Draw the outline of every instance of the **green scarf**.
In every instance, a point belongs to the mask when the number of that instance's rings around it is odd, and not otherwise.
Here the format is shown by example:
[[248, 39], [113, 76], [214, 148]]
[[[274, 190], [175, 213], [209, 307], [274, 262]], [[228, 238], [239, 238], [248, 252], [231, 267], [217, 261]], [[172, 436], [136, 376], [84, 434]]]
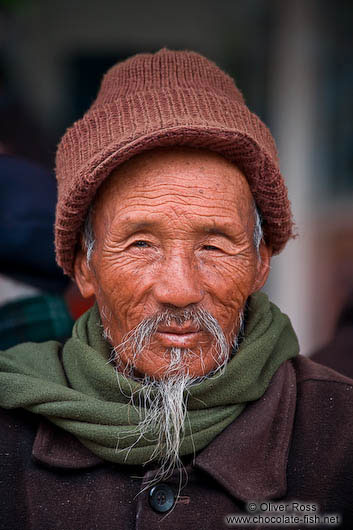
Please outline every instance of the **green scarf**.
[[[141, 384], [116, 373], [109, 360], [110, 350], [108, 343], [103, 339], [98, 310], [96, 306], [83, 315], [74, 325], [72, 336], [63, 347], [61, 362], [59, 357], [60, 343], [53, 341], [42, 343], [23, 343], [0, 354], [0, 406], [10, 409], [20, 407], [45, 417], [58, 426], [71, 433], [94, 453], [103, 459], [116, 463], [143, 464], [150, 459], [155, 447], [155, 441], [144, 438], [137, 442], [136, 426], [140, 419], [140, 413], [128, 402], [132, 391], [138, 394]], [[248, 402], [259, 399], [264, 393], [274, 373], [284, 361], [298, 354], [298, 342], [289, 320], [262, 292], [250, 297], [245, 336], [237, 353], [228, 364], [223, 374], [205, 380], [189, 389], [188, 414], [180, 454], [187, 455], [204, 448], [240, 414]]]

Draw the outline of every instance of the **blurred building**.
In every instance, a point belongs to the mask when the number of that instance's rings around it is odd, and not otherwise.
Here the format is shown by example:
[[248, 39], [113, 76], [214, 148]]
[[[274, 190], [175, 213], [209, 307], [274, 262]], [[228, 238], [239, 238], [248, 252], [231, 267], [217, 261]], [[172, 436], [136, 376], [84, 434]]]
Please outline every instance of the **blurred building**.
[[[102, 73], [112, 64], [136, 52], [156, 50], [164, 46], [174, 49], [194, 49], [213, 59], [235, 78], [249, 105], [270, 127], [278, 143], [282, 171], [287, 180], [299, 237], [275, 260], [267, 289], [273, 299], [291, 318], [299, 336], [303, 353], [309, 353], [329, 340], [338, 312], [347, 292], [353, 288], [353, 105], [351, 96], [353, 81], [352, 33], [353, 25], [353, 4], [347, 0], [334, 3], [327, 0], [298, 0], [294, 2], [277, 0], [180, 0], [176, 2], [131, 0], [127, 2], [114, 0], [38, 0], [34, 1], [8, 0], [0, 15], [0, 57], [8, 91], [14, 91], [52, 142], [47, 154], [53, 158], [57, 141], [68, 125], [81, 115], [94, 99]], [[0, 91], [0, 108], [7, 103]]]

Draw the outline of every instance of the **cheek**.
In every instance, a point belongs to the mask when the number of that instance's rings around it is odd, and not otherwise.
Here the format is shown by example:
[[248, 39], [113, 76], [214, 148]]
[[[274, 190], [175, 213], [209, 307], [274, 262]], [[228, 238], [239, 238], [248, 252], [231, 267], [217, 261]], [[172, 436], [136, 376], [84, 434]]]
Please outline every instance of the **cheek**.
[[256, 263], [249, 257], [246, 259], [241, 259], [237, 257], [233, 257], [229, 259], [221, 259], [213, 263], [203, 267], [203, 283], [210, 299], [211, 306], [208, 308], [218, 320], [223, 329], [229, 332], [233, 330], [235, 321], [237, 322], [239, 311], [243, 309], [247, 299], [252, 292], [253, 288], [256, 271]]
[[[145, 317], [148, 310], [148, 296], [150, 281], [150, 275], [138, 260], [118, 260], [100, 260], [104, 265], [97, 267], [95, 276], [96, 286], [95, 285], [97, 302], [102, 314], [103, 324], [109, 327], [113, 324], [113, 327], [119, 335], [127, 333], [134, 327]], [[105, 323], [103, 313], [107, 316]]]

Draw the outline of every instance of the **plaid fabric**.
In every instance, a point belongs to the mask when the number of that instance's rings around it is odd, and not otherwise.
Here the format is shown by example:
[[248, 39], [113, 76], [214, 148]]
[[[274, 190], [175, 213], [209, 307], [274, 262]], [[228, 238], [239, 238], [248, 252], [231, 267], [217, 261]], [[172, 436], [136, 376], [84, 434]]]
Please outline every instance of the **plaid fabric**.
[[65, 302], [62, 297], [55, 295], [42, 295], [38, 296], [30, 297], [6, 304], [0, 307], [0, 349], [4, 350], [23, 342], [41, 342], [51, 340], [64, 341], [71, 335], [73, 322]]

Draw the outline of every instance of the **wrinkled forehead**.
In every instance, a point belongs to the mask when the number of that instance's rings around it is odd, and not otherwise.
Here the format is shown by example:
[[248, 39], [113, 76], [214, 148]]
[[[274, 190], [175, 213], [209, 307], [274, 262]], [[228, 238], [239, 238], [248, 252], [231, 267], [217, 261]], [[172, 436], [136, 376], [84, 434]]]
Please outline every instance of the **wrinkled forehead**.
[[182, 215], [187, 215], [189, 210], [194, 211], [200, 210], [200, 215], [212, 216], [213, 209], [234, 211], [238, 211], [241, 216], [246, 216], [253, 211], [254, 200], [248, 183], [244, 175], [237, 166], [218, 154], [207, 150], [181, 147], [155, 149], [136, 156], [123, 164], [111, 174], [98, 191], [94, 204], [94, 211], [101, 213], [110, 209], [123, 211], [128, 205], [136, 210], [146, 204], [157, 208], [164, 205], [177, 211]]

